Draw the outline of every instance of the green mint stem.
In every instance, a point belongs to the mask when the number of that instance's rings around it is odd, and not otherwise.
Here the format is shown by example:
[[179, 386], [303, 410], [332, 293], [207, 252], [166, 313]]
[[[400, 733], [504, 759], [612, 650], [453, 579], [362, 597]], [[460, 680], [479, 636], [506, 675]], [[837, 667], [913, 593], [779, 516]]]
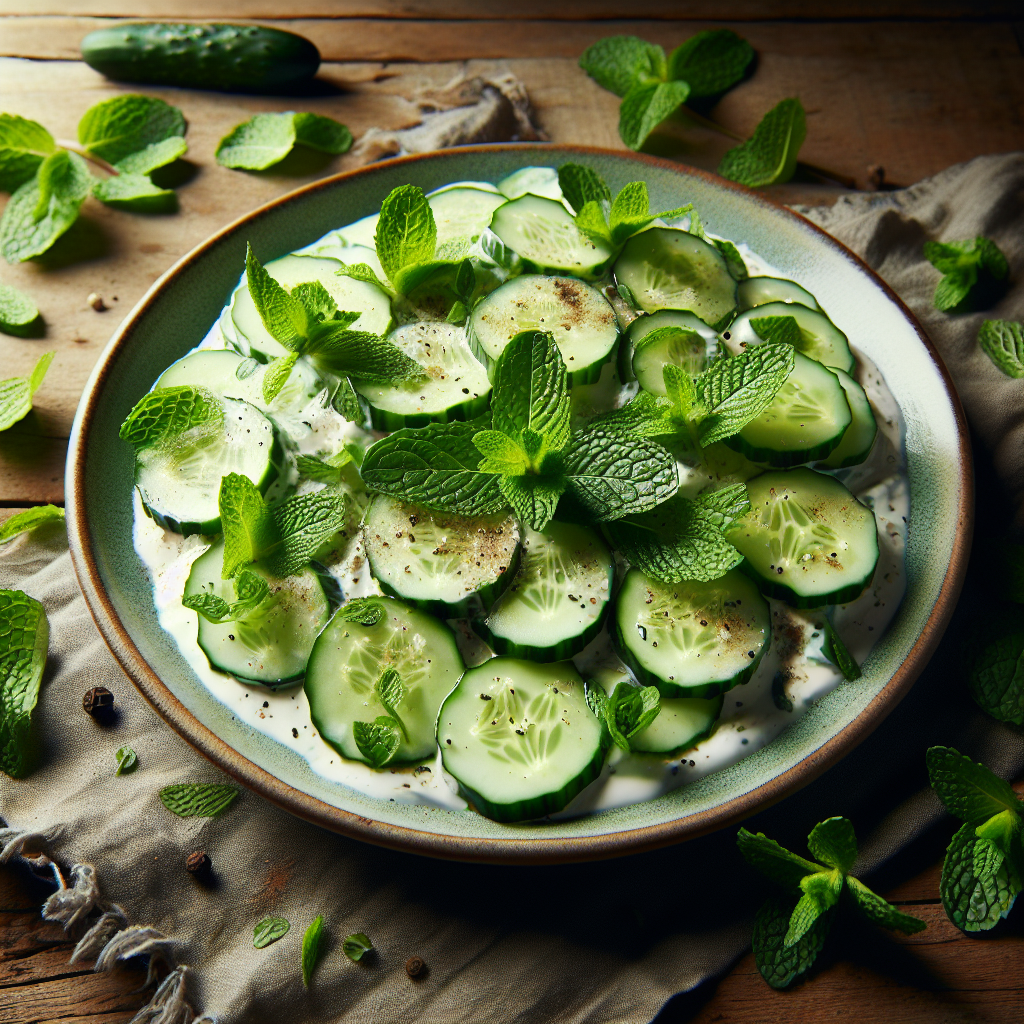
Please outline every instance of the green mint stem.
[[74, 152], [89, 161], [93, 163], [113, 176], [119, 176], [121, 172], [105, 160], [93, 154], [87, 149], [76, 142], [64, 139], [55, 139], [57, 146]]

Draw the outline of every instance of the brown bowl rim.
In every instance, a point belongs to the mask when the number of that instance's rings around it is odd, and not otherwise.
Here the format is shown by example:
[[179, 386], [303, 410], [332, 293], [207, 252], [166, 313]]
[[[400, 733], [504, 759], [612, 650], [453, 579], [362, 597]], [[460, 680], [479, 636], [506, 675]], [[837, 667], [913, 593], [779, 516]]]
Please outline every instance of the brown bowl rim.
[[[520, 143], [479, 145], [399, 157], [324, 178], [278, 197], [229, 223], [185, 255], [154, 283], [116, 331], [100, 359], [81, 402], [69, 446], [67, 469], [67, 523], [72, 561], [92, 617], [116, 660], [156, 713], [189, 744], [228, 775], [290, 813], [335, 832], [384, 847], [444, 859], [503, 864], [546, 864], [580, 862], [640, 853], [701, 836], [736, 823], [768, 807], [813, 781], [863, 741], [904, 697], [931, 657], [949, 622], [963, 583], [972, 539], [974, 511], [973, 464], [966, 419], [950, 373], [919, 322], [894, 291], [857, 255], [802, 215], [746, 187], [697, 168], [653, 156], [588, 146]], [[870, 276], [909, 321], [934, 362], [954, 408], [958, 435], [960, 512], [952, 554], [936, 601], [920, 634], [903, 663], [877, 695], [855, 719], [795, 766], [744, 794], [711, 808], [668, 822], [611, 833], [572, 838], [478, 838], [447, 836], [378, 821], [333, 806], [298, 790], [248, 760], [197, 720], [165, 685], [135, 645], [103, 587], [91, 543], [84, 505], [77, 500], [84, 486], [85, 458], [93, 412], [109, 368], [122, 352], [135, 327], [164, 285], [205, 254], [217, 241], [248, 223], [307, 194], [389, 167], [447, 157], [461, 149], [471, 152], [557, 151], [621, 159], [688, 174], [741, 193], [808, 226]]]

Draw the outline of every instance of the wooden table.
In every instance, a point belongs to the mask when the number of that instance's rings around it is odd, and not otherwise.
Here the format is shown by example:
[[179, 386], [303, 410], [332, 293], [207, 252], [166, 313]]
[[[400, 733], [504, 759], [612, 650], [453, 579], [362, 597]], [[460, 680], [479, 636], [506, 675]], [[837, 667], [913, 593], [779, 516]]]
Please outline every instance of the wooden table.
[[[617, 99], [593, 84], [575, 63], [586, 46], [607, 34], [634, 33], [671, 49], [700, 29], [728, 24], [751, 41], [758, 53], [757, 73], [719, 102], [710, 116], [735, 131], [748, 135], [763, 112], [785, 96], [799, 95], [808, 111], [808, 135], [802, 157], [866, 187], [870, 165], [882, 166], [888, 182], [904, 186], [976, 155], [1020, 148], [1024, 133], [1024, 25], [1015, 2], [840, 0], [785, 0], [767, 5], [757, 0], [595, 0], [559, 6], [542, 0], [293, 0], [32, 0], [0, 0], [0, 109], [40, 120], [58, 137], [74, 138], [77, 120], [90, 104], [121, 91], [77, 60], [82, 35], [119, 17], [187, 19], [200, 5], [207, 19], [264, 21], [307, 34], [324, 54], [322, 95], [302, 100], [299, 108], [323, 112], [346, 122], [357, 136], [370, 126], [402, 127], [417, 120], [408, 98], [417, 86], [507, 67], [527, 85], [540, 125], [553, 141], [617, 147]], [[311, 179], [351, 166], [352, 156], [249, 175], [216, 167], [212, 156], [218, 138], [254, 111], [295, 109], [297, 101], [147, 89], [181, 107], [189, 120], [189, 154], [180, 168], [180, 213], [142, 218], [89, 202], [79, 223], [41, 261], [0, 269], [0, 279], [34, 296], [48, 324], [45, 340], [0, 337], [0, 377], [27, 373], [43, 349], [56, 349], [57, 358], [28, 418], [0, 436], [0, 510], [63, 500], [63, 467], [73, 415], [89, 371], [120, 319], [171, 263], [232, 218]], [[834, 944], [821, 971], [790, 993], [775, 993], [761, 981], [748, 954], [726, 976], [674, 1001], [658, 1021], [784, 1022], [856, 1019], [860, 1022], [1020, 1021], [1023, 1009], [1021, 915], [1018, 910], [996, 938], [966, 939], [946, 920], [936, 894], [942, 845], [903, 851], [892, 866], [889, 897], [930, 922], [927, 932], [870, 950]], [[0, 1023], [123, 1024], [143, 1001], [132, 969], [100, 977], [67, 962], [70, 947], [60, 929], [40, 922], [37, 909], [48, 890], [13, 868], [0, 871]], [[729, 141], [673, 121], [651, 141], [655, 150], [713, 170]], [[783, 202], [832, 202], [844, 190], [812, 178], [767, 190]], [[85, 299], [99, 293], [111, 309], [96, 313]]]

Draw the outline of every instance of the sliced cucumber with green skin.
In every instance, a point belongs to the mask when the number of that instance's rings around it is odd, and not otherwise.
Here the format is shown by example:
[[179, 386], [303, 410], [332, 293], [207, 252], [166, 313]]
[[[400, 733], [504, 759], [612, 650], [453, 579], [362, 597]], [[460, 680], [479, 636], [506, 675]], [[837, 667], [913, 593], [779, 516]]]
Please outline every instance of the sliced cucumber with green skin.
[[[213, 667], [239, 679], [276, 687], [299, 681], [303, 676], [315, 639], [330, 617], [329, 602], [318, 575], [310, 567], [286, 578], [274, 577], [260, 565], [251, 565], [246, 568], [265, 578], [270, 586], [270, 596], [264, 604], [262, 614], [241, 622], [212, 623], [198, 615], [198, 643]], [[213, 594], [230, 603], [237, 598], [234, 581], [221, 579], [224, 546], [221, 540], [193, 562], [184, 592], [185, 596]]]
[[830, 469], [836, 469], [860, 464], [866, 460], [872, 449], [877, 433], [877, 423], [869, 401], [862, 386], [841, 369], [832, 370], [837, 376], [844, 391], [852, 413], [853, 418], [840, 443], [820, 465]]
[[[352, 329], [381, 335], [385, 333], [391, 320], [390, 297], [377, 286], [346, 276], [338, 276], [340, 261], [321, 257], [289, 255], [266, 263], [265, 270], [288, 291], [301, 283], [316, 281], [323, 285], [342, 311], [360, 312], [361, 316], [352, 324]], [[252, 355], [262, 360], [288, 355], [288, 350], [271, 336], [263, 324], [243, 278], [232, 299], [231, 312], [234, 325], [248, 343]]]
[[592, 239], [580, 232], [572, 216], [561, 202], [527, 194], [496, 208], [490, 225], [491, 230], [529, 266], [541, 273], [566, 273], [590, 279], [600, 276], [614, 253], [607, 244]]
[[390, 432], [405, 427], [420, 427], [428, 423], [472, 419], [487, 410], [491, 388], [486, 369], [472, 353], [463, 327], [441, 322], [422, 321], [403, 325], [387, 338], [426, 370], [427, 379], [391, 386], [357, 384], [356, 389], [369, 403], [373, 428]]
[[707, 365], [707, 344], [705, 338], [691, 327], [671, 326], [671, 334], [652, 339], [653, 330], [644, 332], [634, 344], [631, 368], [635, 378], [643, 389], [657, 395], [666, 396], [667, 392], [664, 381], [664, 369], [667, 364], [683, 368], [692, 376], [697, 377]]
[[615, 281], [626, 285], [641, 308], [652, 313], [662, 309], [690, 310], [708, 325], [717, 324], [736, 307], [736, 283], [729, 273], [726, 262], [716, 247], [685, 231], [669, 228], [650, 228], [635, 235], [627, 242], [614, 267]]
[[458, 685], [445, 700], [438, 715], [437, 734], [445, 770], [455, 778], [478, 812], [496, 821], [511, 822], [532, 820], [559, 811], [601, 773], [604, 756], [604, 729], [587, 705], [583, 681], [570, 661], [543, 665], [511, 658], [494, 658], [466, 671]]
[[514, 575], [519, 556], [519, 529], [514, 516], [501, 514], [476, 518], [427, 510], [379, 493], [373, 498], [363, 523], [364, 546], [372, 573], [384, 590], [418, 607], [445, 617], [461, 617], [472, 609], [478, 612], [488, 607]]
[[821, 311], [821, 307], [811, 293], [798, 284], [787, 279], [768, 277], [750, 277], [738, 283], [737, 292], [738, 307], [741, 311], [771, 303], [781, 302], [801, 304], [813, 310]]
[[826, 457], [840, 445], [852, 422], [852, 415], [845, 391], [836, 373], [820, 363], [796, 352], [793, 370], [769, 406], [736, 434], [726, 439], [726, 444], [753, 461], [783, 468], [820, 460]]
[[740, 313], [721, 334], [722, 341], [731, 353], [738, 354], [750, 345], [763, 344], [762, 340], [749, 321], [760, 318], [791, 316], [797, 321], [803, 340], [796, 346], [803, 354], [829, 367], [842, 369], [848, 373], [852, 372], [855, 362], [846, 335], [835, 326], [822, 312], [814, 310], [795, 302], [771, 302]]
[[313, 722], [322, 738], [347, 758], [366, 762], [353, 738], [353, 722], [370, 722], [388, 714], [373, 690], [385, 668], [394, 669], [401, 678], [404, 694], [397, 709], [404, 731], [393, 764], [409, 763], [432, 757], [436, 751], [435, 728], [439, 706], [459, 680], [464, 666], [453, 632], [444, 622], [399, 600], [387, 597], [370, 599], [385, 612], [374, 626], [345, 620], [337, 613], [317, 637], [307, 667], [304, 686]]
[[751, 506], [748, 514], [733, 521], [726, 529], [727, 539], [745, 556], [740, 568], [755, 580], [763, 593], [800, 609], [852, 602], [870, 583], [879, 556], [875, 515], [835, 478], [803, 467], [785, 472], [768, 472], [746, 482]]
[[497, 654], [543, 662], [564, 661], [582, 651], [601, 630], [608, 607], [614, 575], [614, 558], [597, 533], [585, 527], [553, 521], [541, 532], [526, 529], [523, 541], [524, 552], [518, 573], [483, 621], [473, 624]]
[[523, 275], [500, 286], [475, 306], [470, 323], [470, 340], [475, 352], [489, 364], [497, 359], [513, 337], [525, 330], [540, 330], [552, 333], [573, 382], [580, 385], [594, 383], [600, 376], [603, 365], [614, 353], [619, 334], [615, 311], [599, 290], [574, 278], [537, 275]]
[[[646, 336], [664, 327], [678, 327], [684, 330], [697, 331], [705, 340], [707, 352], [717, 351], [718, 337], [717, 332], [694, 314], [686, 310], [675, 310], [665, 309], [649, 315], [641, 315], [630, 323], [626, 336], [620, 345], [618, 366], [620, 379], [627, 381], [636, 379], [632, 363], [634, 354]], [[659, 378], [662, 388], [664, 387], [663, 378]], [[652, 386], [657, 382], [651, 380]]]
[[[711, 698], [661, 698], [658, 717], [648, 727], [631, 737], [629, 742], [632, 751], [638, 753], [648, 753], [671, 757], [679, 755], [709, 736], [714, 731], [724, 703], [723, 695]], [[630, 686], [630, 682], [618, 681], [615, 686]]]
[[434, 215], [438, 245], [457, 239], [476, 241], [490, 223], [495, 209], [507, 202], [506, 197], [499, 192], [470, 187], [460, 186], [433, 193], [426, 198]]
[[711, 698], [748, 681], [771, 643], [770, 610], [755, 585], [736, 569], [711, 582], [661, 583], [634, 568], [629, 570], [619, 593], [615, 612], [616, 636], [620, 654], [642, 684], [656, 686], [663, 697]]
[[547, 167], [525, 167], [498, 181], [497, 187], [508, 199], [513, 200], [527, 194], [531, 194], [561, 202], [562, 194], [556, 169]]
[[233, 472], [247, 476], [264, 494], [278, 476], [284, 456], [274, 427], [269, 419], [252, 405], [240, 400], [224, 399], [225, 412], [222, 426], [214, 431], [200, 427], [183, 435], [173, 447], [145, 449], [137, 455], [135, 481], [146, 512], [163, 528], [186, 535], [195, 534], [213, 535], [221, 531], [218, 501], [221, 478]]

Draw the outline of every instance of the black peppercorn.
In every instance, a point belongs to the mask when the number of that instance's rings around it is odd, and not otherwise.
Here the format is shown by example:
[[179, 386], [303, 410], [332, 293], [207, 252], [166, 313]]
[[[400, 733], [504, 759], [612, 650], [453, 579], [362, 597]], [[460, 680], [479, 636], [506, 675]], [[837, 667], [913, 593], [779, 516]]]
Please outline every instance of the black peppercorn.
[[106, 687], [96, 686], [87, 691], [83, 698], [83, 707], [85, 711], [94, 717], [113, 706], [114, 700], [113, 694]]
[[405, 969], [408, 976], [414, 979], [424, 974], [426, 970], [426, 965], [424, 960], [418, 956], [412, 956], [405, 962]]
[[187, 857], [185, 865], [187, 872], [194, 876], [204, 876], [208, 874], [212, 866], [210, 858], [205, 851], [197, 851], [192, 853]]

